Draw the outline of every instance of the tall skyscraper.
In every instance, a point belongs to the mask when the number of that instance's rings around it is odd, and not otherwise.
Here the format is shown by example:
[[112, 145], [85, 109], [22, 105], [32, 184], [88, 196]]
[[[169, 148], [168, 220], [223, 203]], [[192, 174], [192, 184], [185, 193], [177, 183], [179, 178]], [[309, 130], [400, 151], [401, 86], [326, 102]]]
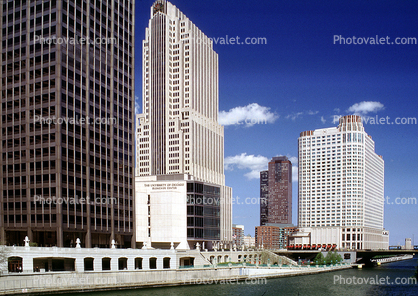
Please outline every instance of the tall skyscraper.
[[[182, 12], [168, 1], [156, 1], [151, 8], [151, 16], [143, 45], [143, 96], [142, 105], [143, 113], [137, 117], [137, 166], [136, 170], [137, 220], [137, 240], [140, 245], [145, 243], [157, 246], [166, 246], [172, 242], [177, 246], [182, 243], [181, 247], [192, 247], [197, 243], [212, 243], [231, 240], [232, 223], [231, 218], [231, 189], [225, 186], [225, 181], [223, 160], [224, 154], [224, 129], [218, 122], [218, 55], [213, 49], [212, 41], [199, 30]], [[205, 197], [211, 197], [210, 201], [217, 200], [209, 204]]]
[[365, 132], [360, 116], [351, 115], [340, 118], [338, 127], [328, 128], [302, 132], [299, 139], [299, 206], [299, 228], [309, 228], [306, 232], [311, 232], [311, 244], [334, 244], [341, 248], [365, 249], [388, 248], [388, 232], [383, 229], [384, 197], [384, 162], [381, 156], [375, 154], [375, 144], [371, 137]]
[[269, 174], [268, 170], [264, 171], [260, 171], [260, 225], [264, 225], [269, 222], [268, 221], [268, 178]]
[[1, 113], [0, 154], [2, 189], [0, 193], [0, 229], [1, 243], [22, 245], [25, 236], [40, 246], [74, 246], [78, 237], [84, 247], [109, 246], [113, 238], [119, 246], [131, 247], [134, 242], [133, 156], [134, 112], [134, 0], [61, 1], [55, 0], [20, 0], [16, 1], [3, 1], [0, 6], [1, 71], [0, 88]]
[[267, 223], [292, 224], [292, 165], [286, 156], [281, 156], [279, 157], [273, 157], [268, 166], [268, 171], [260, 171], [260, 225], [263, 226]]

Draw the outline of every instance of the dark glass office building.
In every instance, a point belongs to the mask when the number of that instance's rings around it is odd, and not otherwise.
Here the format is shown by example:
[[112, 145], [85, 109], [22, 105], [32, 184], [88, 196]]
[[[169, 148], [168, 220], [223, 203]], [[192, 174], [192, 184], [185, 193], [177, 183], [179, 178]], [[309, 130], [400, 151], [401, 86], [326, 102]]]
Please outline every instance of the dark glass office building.
[[39, 246], [74, 246], [77, 238], [81, 239], [81, 245], [87, 247], [108, 247], [113, 238], [119, 246], [129, 247], [134, 246], [133, 148], [134, 116], [134, 0], [50, 0], [3, 0], [0, 5], [0, 64], [1, 68], [0, 87], [0, 110], [1, 118], [0, 141], [0, 183], [0, 244], [22, 245], [25, 236]]
[[268, 170], [260, 172], [260, 225], [262, 226], [268, 223], [292, 224], [292, 165], [289, 159], [285, 156], [280, 156], [278, 157], [273, 157], [268, 166]]
[[212, 242], [220, 240], [220, 187], [214, 186], [195, 181], [187, 183], [187, 238], [189, 243], [195, 241], [200, 243], [205, 242], [208, 248], [212, 248]]

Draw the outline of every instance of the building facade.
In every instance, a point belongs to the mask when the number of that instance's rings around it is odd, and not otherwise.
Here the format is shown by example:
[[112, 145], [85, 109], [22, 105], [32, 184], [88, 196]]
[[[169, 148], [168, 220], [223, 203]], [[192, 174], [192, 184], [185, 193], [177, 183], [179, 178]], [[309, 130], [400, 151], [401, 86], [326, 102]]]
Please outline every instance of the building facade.
[[[215, 194], [220, 199], [219, 209], [212, 208], [213, 212], [209, 211], [210, 206], [192, 222], [192, 211], [188, 224], [184, 222], [186, 215], [177, 221], [187, 235], [187, 244], [192, 248], [197, 242], [201, 245], [205, 242], [207, 246], [213, 242], [231, 242], [232, 237], [231, 198], [231, 188], [225, 186], [224, 166], [223, 162], [224, 152], [224, 131], [222, 126], [218, 124], [218, 55], [213, 49], [212, 41], [203, 34], [182, 12], [168, 1], [156, 1], [151, 8], [151, 16], [144, 41], [142, 57], [143, 61], [143, 113], [137, 116], [136, 182], [138, 189], [136, 193], [138, 200], [147, 200], [144, 196], [150, 194], [152, 204], [153, 192], [143, 191], [141, 183], [147, 183], [153, 175], [156, 179], [167, 178], [176, 179], [180, 182], [197, 182], [206, 188], [210, 188], [206, 193], [194, 191], [186, 193], [182, 192], [172, 193], [176, 195], [164, 206], [169, 207], [171, 202], [179, 204], [189, 200], [186, 207], [193, 207], [190, 196], [198, 200], [201, 194], [207, 200]], [[180, 242], [176, 237], [152, 237], [157, 231], [151, 222], [151, 235], [143, 235], [144, 230], [137, 229], [137, 240], [139, 244], [148, 243], [154, 245], [170, 243], [175, 239], [173, 243], [185, 247], [184, 241]], [[214, 232], [206, 238], [201, 236], [201, 227], [210, 229], [215, 223], [220, 231]], [[138, 217], [137, 225], [142, 228], [146, 223], [145, 218]], [[214, 221], [213, 217], [215, 211], [218, 216]], [[147, 204], [139, 204], [140, 207], [147, 207]], [[167, 195], [171, 189], [167, 189]]]
[[383, 227], [384, 195], [384, 162], [381, 156], [375, 154], [375, 144], [371, 137], [365, 132], [360, 116], [350, 115], [340, 118], [338, 127], [302, 132], [299, 139], [299, 180], [298, 208], [299, 214], [299, 227], [311, 233], [311, 244], [336, 244], [338, 248], [359, 249], [388, 249], [388, 233]]
[[244, 225], [239, 225], [233, 224], [232, 227], [233, 241], [232, 241], [237, 247], [242, 246], [244, 246]]
[[2, 120], [0, 138], [0, 179], [3, 185], [0, 194], [0, 230], [1, 244], [22, 245], [25, 236], [40, 246], [72, 246], [78, 237], [84, 247], [108, 247], [113, 238], [119, 246], [131, 247], [134, 242], [134, 211], [133, 186], [134, 154], [132, 150], [134, 131], [134, 1], [99, 0], [95, 1], [22, 0], [18, 1], [3, 1], [0, 6], [1, 27], [0, 36], [1, 91], [0, 95]]
[[268, 166], [268, 171], [260, 171], [260, 225], [262, 226], [271, 223], [292, 224], [292, 165], [286, 156], [280, 156], [278, 157], [273, 157]]
[[245, 236], [244, 237], [244, 244], [246, 248], [255, 248], [256, 244], [255, 246], [255, 237], [252, 237], [249, 235]]
[[263, 226], [259, 226], [255, 227], [255, 244], [258, 248], [262, 246], [267, 249], [286, 249], [289, 244], [289, 238], [291, 234], [295, 232], [297, 228], [292, 224], [267, 223], [267, 224]]
[[264, 225], [269, 222], [268, 221], [268, 181], [269, 171], [267, 170], [265, 171], [260, 171], [260, 225]]

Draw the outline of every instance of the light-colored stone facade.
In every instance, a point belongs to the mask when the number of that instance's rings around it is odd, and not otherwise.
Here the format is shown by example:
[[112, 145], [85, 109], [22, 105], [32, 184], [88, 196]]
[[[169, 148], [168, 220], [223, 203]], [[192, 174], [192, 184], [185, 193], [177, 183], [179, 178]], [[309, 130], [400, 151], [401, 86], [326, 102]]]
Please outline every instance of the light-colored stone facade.
[[360, 116], [350, 115], [340, 118], [338, 127], [328, 128], [302, 132], [299, 138], [299, 168], [298, 217], [299, 221], [298, 226], [306, 231], [312, 231], [310, 244], [336, 244], [338, 248], [359, 249], [387, 249], [389, 233], [383, 227], [384, 197], [384, 162], [381, 156], [375, 154], [375, 144], [371, 137], [365, 131]]
[[[218, 90], [218, 55], [213, 49], [212, 41], [199, 30], [177, 7], [165, 0], [156, 0], [151, 8], [151, 15], [143, 43], [142, 59], [143, 63], [143, 83], [142, 114], [137, 114], [136, 139], [136, 190], [136, 239], [137, 245], [149, 244], [158, 247], [165, 247], [172, 242], [180, 249], [194, 248], [197, 243], [211, 245], [217, 242], [227, 243], [232, 241], [232, 188], [225, 186], [224, 163], [224, 128], [218, 122], [219, 103]], [[203, 219], [203, 215], [196, 215], [193, 209], [188, 210], [186, 186], [189, 181], [201, 182], [207, 186], [219, 188], [220, 208], [219, 216]], [[201, 218], [205, 221], [216, 218], [217, 227], [202, 225]], [[172, 182], [177, 186], [169, 186]]]

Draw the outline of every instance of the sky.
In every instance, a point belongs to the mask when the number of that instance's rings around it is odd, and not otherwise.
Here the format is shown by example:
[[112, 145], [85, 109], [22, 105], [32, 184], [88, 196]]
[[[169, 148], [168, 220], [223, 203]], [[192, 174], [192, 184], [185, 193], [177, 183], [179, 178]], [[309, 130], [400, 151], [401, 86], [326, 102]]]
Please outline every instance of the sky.
[[[417, 135], [418, 101], [418, 1], [276, 1], [262, 2], [250, 0], [216, 0], [208, 1], [172, 0], [174, 4], [203, 32], [214, 41], [214, 49], [219, 55], [219, 122], [225, 126], [225, 167], [226, 185], [232, 187], [234, 200], [233, 211], [233, 223], [245, 225], [245, 234], [254, 235], [255, 227], [259, 225], [259, 171], [267, 168], [268, 161], [274, 156], [287, 155], [293, 164], [293, 223], [297, 226], [297, 143], [299, 134], [303, 131], [337, 126], [334, 117], [357, 113], [370, 121], [364, 122], [365, 130], [375, 141], [376, 153], [383, 156], [385, 163], [385, 204], [384, 227], [390, 231], [390, 245], [404, 244], [405, 238], [412, 238], [418, 246], [418, 142]], [[142, 68], [141, 51], [153, 1], [136, 0], [135, 39], [135, 89], [139, 110], [142, 100]], [[240, 42], [260, 40], [259, 44], [225, 44], [225, 38], [238, 37]], [[412, 37], [409, 44], [395, 44], [395, 42], [408, 42], [408, 37]], [[377, 117], [381, 124], [374, 124]]]

